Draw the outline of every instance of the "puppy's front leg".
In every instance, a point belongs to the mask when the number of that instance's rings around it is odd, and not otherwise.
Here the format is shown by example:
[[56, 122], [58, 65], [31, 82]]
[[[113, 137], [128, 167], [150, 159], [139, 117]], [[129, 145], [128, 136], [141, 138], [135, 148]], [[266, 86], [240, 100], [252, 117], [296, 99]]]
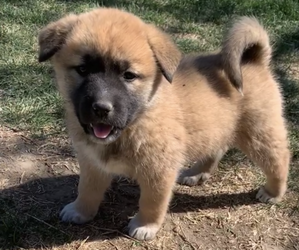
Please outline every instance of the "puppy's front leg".
[[113, 177], [109, 175], [104, 172], [98, 167], [93, 165], [93, 163], [88, 159], [82, 156], [78, 156], [78, 159], [80, 167], [80, 176], [78, 190], [78, 195], [75, 201], [70, 203], [64, 207], [60, 214], [61, 220], [78, 224], [82, 224], [87, 222], [93, 219], [97, 213], [100, 204], [103, 199], [106, 189], [109, 187]]
[[139, 202], [139, 211], [129, 223], [129, 235], [139, 240], [149, 240], [153, 239], [160, 228], [164, 220], [172, 194], [172, 190], [176, 180], [177, 176], [177, 170], [173, 169], [169, 169], [159, 173], [152, 171], [151, 172], [147, 171], [140, 176], [137, 177], [137, 180], [140, 186], [141, 192], [141, 196]]

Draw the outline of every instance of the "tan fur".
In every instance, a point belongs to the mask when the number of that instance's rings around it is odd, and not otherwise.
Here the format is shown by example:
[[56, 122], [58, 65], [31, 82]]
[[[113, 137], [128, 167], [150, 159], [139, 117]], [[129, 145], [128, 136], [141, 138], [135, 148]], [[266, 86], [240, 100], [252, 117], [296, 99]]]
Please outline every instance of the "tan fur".
[[223, 63], [223, 67], [229, 79], [235, 88], [242, 94], [243, 88], [243, 82], [241, 69], [239, 64], [246, 62], [254, 62], [255, 64], [259, 64], [263, 67], [268, 67], [271, 57], [271, 49], [267, 32], [263, 29], [255, 18], [243, 17], [241, 19], [234, 23], [233, 27], [228, 31], [224, 40], [221, 52], [221, 56]]
[[[187, 57], [182, 60], [170, 85], [166, 79], [170, 80], [178, 63], [180, 52], [165, 34], [130, 14], [113, 9], [99, 9], [75, 17], [75, 25], [71, 24], [68, 36], [64, 31], [64, 43], [53, 42], [60, 48], [47, 58], [43, 50], [44, 45], [51, 51], [51, 46], [43, 39], [50, 33], [55, 36], [52, 29], [55, 26], [60, 35], [61, 26], [64, 30], [69, 16], [42, 30], [40, 37], [40, 54], [44, 60], [52, 57], [60, 92], [64, 96], [67, 115], [68, 129], [78, 156], [81, 171], [78, 198], [63, 209], [61, 215], [64, 220], [82, 223], [92, 219], [95, 215], [105, 192], [114, 175], [124, 175], [137, 180], [141, 189], [138, 214], [129, 223], [129, 234], [138, 239], [152, 239], [160, 228], [166, 214], [173, 187], [181, 167], [191, 161], [199, 161], [192, 169], [182, 171], [178, 179], [181, 183], [193, 185], [207, 178], [228, 148], [237, 147], [262, 168], [267, 178], [267, 184], [258, 192], [258, 197], [263, 201], [277, 202], [285, 194], [288, 171], [289, 154], [286, 129], [283, 117], [281, 96], [278, 85], [268, 66], [270, 58], [266, 33], [254, 19], [243, 18], [233, 26], [229, 33], [222, 51], [218, 54], [194, 57]], [[102, 145], [88, 139], [78, 121], [68, 95], [77, 76], [68, 67], [80, 63], [80, 57], [86, 50], [102, 54], [109, 53], [113, 58], [129, 60], [136, 69], [144, 75], [144, 79], [135, 81], [130, 88], [141, 95], [147, 103], [146, 110], [136, 118], [134, 122], [127, 127], [117, 141], [108, 145]], [[256, 31], [263, 35], [252, 41], [253, 46], [261, 46], [243, 60], [241, 54], [246, 55], [247, 45], [242, 42], [245, 35], [249, 40]], [[235, 90], [232, 78], [234, 74], [242, 76], [244, 98]], [[160, 68], [168, 73], [164, 77], [158, 72]], [[223, 62], [237, 66], [225, 66]]]

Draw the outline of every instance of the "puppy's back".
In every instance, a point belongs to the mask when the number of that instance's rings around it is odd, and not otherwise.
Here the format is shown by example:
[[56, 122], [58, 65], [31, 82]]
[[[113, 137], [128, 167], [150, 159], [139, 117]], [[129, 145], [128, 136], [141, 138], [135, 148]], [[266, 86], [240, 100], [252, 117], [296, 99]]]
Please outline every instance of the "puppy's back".
[[174, 79], [174, 87], [178, 96], [181, 101], [182, 110], [185, 115], [186, 127], [189, 134], [200, 139], [200, 133], [214, 135], [212, 136], [206, 136], [204, 144], [199, 145], [199, 142], [192, 141], [190, 145], [204, 150], [210, 148], [217, 147], [223, 142], [230, 144], [237, 126], [246, 114], [250, 114], [256, 110], [265, 107], [265, 113], [269, 105], [275, 106], [277, 108], [267, 110], [276, 110], [275, 112], [281, 113], [281, 96], [278, 84], [275, 80], [269, 66], [271, 58], [271, 49], [267, 33], [255, 18], [242, 17], [229, 30], [224, 38], [223, 45], [219, 53], [195, 56], [186, 56], [181, 62], [176, 72]]

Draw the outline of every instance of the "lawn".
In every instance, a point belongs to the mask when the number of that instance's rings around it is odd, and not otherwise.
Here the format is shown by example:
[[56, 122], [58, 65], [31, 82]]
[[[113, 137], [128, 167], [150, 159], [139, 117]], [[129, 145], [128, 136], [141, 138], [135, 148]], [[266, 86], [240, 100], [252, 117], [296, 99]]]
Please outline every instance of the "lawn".
[[[162, 249], [299, 249], [299, 56], [299, 0], [294, 0], [145, 0], [108, 0], [104, 1], [86, 0], [69, 1], [65, 0], [0, 0], [0, 249]], [[257, 203], [254, 198], [254, 192], [264, 180], [259, 170], [239, 152], [231, 151], [220, 164], [220, 169], [214, 177], [204, 185], [192, 188], [177, 186], [168, 217], [163, 229], [155, 240], [150, 242], [139, 242], [126, 237], [124, 227], [128, 221], [128, 217], [136, 213], [139, 190], [135, 184], [123, 179], [115, 181], [95, 220], [87, 225], [77, 226], [59, 223], [58, 214], [61, 207], [76, 196], [78, 166], [66, 134], [60, 98], [56, 90], [53, 72], [49, 64], [37, 64], [37, 37], [39, 29], [48, 23], [70, 12], [78, 13], [98, 6], [119, 7], [134, 13], [149, 22], [154, 23], [172, 35], [182, 51], [186, 53], [211, 51], [219, 48], [225, 26], [238, 15], [254, 15], [262, 22], [269, 32], [274, 50], [272, 67], [281, 85], [285, 99], [285, 114], [288, 121], [290, 142], [293, 155], [288, 192], [285, 199], [281, 204], [273, 206]]]

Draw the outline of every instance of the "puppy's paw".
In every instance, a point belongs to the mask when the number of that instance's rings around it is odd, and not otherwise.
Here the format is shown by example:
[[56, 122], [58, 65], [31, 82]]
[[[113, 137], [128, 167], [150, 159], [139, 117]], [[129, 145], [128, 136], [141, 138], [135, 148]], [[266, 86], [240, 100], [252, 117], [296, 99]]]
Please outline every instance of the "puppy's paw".
[[83, 224], [93, 219], [94, 215], [87, 216], [79, 212], [77, 206], [76, 208], [76, 203], [75, 201], [71, 203], [70, 203], [64, 207], [60, 213], [60, 219], [65, 222], [71, 222], [77, 224]]
[[261, 186], [256, 196], [257, 199], [264, 203], [268, 203], [275, 204], [280, 202], [282, 198], [281, 196], [276, 197], [272, 197], [272, 196], [268, 194], [265, 188], [265, 187]]
[[160, 226], [156, 224], [141, 225], [141, 224], [138, 220], [137, 216], [134, 216], [136, 217], [132, 218], [128, 226], [129, 231], [129, 235], [134, 238], [140, 240], [153, 240], [160, 228]]
[[179, 176], [177, 180], [178, 183], [182, 185], [193, 186], [200, 184], [201, 184], [207, 180], [211, 177], [210, 173], [206, 173], [204, 172], [197, 175], [188, 175], [188, 172], [186, 171], [182, 171]]

